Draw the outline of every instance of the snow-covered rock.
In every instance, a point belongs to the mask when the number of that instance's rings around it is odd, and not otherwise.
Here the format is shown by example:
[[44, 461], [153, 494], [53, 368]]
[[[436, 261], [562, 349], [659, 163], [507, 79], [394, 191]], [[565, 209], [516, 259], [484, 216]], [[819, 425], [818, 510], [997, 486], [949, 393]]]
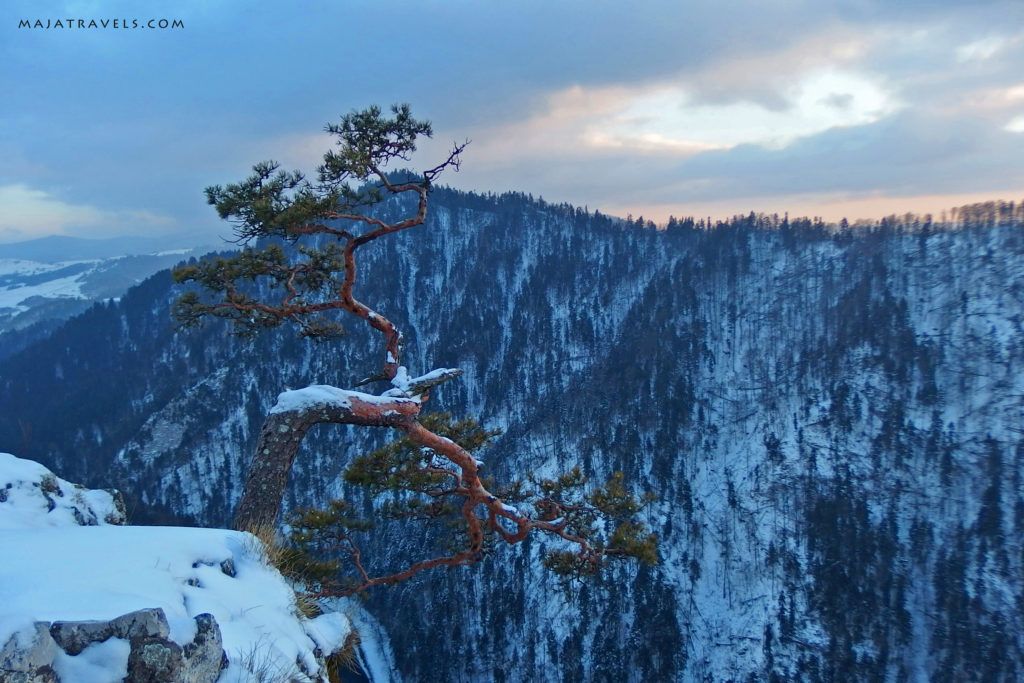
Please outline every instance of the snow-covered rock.
[[72, 526], [119, 525], [124, 524], [126, 517], [123, 500], [118, 492], [106, 490], [90, 490], [59, 478], [41, 464], [5, 453], [0, 453], [0, 530], [46, 527]]
[[0, 681], [18, 672], [26, 680], [53, 680], [80, 683], [132, 680], [249, 681], [260, 675], [303, 681], [325, 681], [324, 656], [342, 648], [352, 629], [348, 618], [336, 613], [308, 619], [299, 612], [294, 592], [278, 571], [269, 565], [263, 545], [251, 534], [220, 529], [122, 526], [124, 511], [115, 493], [87, 490], [60, 479], [40, 464], [0, 453], [0, 543], [5, 558], [0, 569]]

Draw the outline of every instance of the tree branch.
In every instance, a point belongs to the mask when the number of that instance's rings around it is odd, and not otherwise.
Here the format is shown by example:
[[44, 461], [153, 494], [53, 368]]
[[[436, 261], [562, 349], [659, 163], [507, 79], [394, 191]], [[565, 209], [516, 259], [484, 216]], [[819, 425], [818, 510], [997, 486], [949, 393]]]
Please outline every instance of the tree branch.
[[261, 429], [256, 451], [236, 514], [233, 526], [239, 530], [249, 530], [276, 526], [292, 463], [303, 438], [312, 426], [322, 423], [351, 424], [364, 426], [393, 427], [414, 420], [422, 407], [418, 401], [400, 398], [389, 399], [323, 386], [316, 386], [305, 389], [282, 393]]

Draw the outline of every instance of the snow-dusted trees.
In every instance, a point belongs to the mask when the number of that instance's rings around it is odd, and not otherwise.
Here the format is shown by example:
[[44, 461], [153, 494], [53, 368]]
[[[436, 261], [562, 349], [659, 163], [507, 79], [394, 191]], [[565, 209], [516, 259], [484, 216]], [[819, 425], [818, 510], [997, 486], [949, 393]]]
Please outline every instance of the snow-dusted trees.
[[[227, 319], [239, 333], [248, 334], [290, 323], [308, 338], [327, 339], [341, 335], [340, 317], [348, 315], [362, 320], [380, 335], [383, 360], [380, 372], [354, 385], [388, 382], [389, 388], [378, 395], [320, 385], [282, 394], [264, 424], [234, 523], [237, 529], [275, 527], [293, 459], [309, 427], [324, 422], [393, 428], [403, 435], [398, 443], [352, 461], [345, 480], [387, 500], [390, 514], [432, 523], [454, 521], [459, 540], [446, 554], [414, 562], [403, 569], [375, 575], [366, 565], [355, 535], [367, 525], [352, 518], [344, 501], [334, 501], [330, 509], [308, 513], [298, 522], [300, 547], [314, 555], [328, 546], [350, 561], [349, 580], [332, 592], [348, 595], [379, 584], [394, 583], [428, 567], [474, 564], [483, 558], [495, 539], [515, 544], [539, 530], [564, 540], [562, 549], [550, 552], [544, 563], [559, 574], [576, 577], [594, 574], [611, 559], [631, 557], [656, 562], [655, 538], [635, 517], [648, 500], [629, 493], [620, 475], [593, 489], [577, 469], [555, 479], [528, 478], [500, 488], [484, 480], [471, 449], [487, 439], [481, 429], [461, 429], [449, 420], [420, 419], [429, 389], [462, 374], [458, 369], [441, 368], [413, 377], [402, 363], [402, 334], [388, 318], [356, 298], [357, 250], [389, 235], [424, 223], [432, 182], [447, 169], [457, 170], [465, 143], [455, 145], [445, 161], [419, 174], [386, 171], [391, 162], [410, 160], [417, 138], [431, 135], [430, 123], [414, 119], [404, 104], [386, 115], [377, 107], [351, 113], [325, 129], [337, 138], [337, 148], [327, 152], [314, 180], [267, 161], [255, 166], [253, 175], [237, 184], [207, 188], [207, 198], [222, 218], [232, 221], [238, 240], [247, 247], [236, 255], [185, 266], [174, 272], [178, 282], [195, 281], [206, 291], [185, 293], [176, 303], [175, 315], [184, 326], [197, 325], [210, 316]], [[376, 217], [372, 207], [389, 200], [410, 208], [404, 219], [389, 222]], [[329, 562], [319, 568], [339, 569]]]

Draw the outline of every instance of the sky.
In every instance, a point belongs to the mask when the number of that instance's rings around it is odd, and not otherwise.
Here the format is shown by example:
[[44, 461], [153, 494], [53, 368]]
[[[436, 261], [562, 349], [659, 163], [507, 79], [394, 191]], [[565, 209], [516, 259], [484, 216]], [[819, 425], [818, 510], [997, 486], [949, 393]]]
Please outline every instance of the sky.
[[[410, 103], [415, 116], [433, 121], [435, 137], [421, 145], [411, 167], [429, 168], [444, 158], [453, 142], [470, 139], [460, 173], [443, 176], [445, 185], [480, 192], [520, 191], [614, 215], [666, 221], [669, 215], [723, 218], [752, 211], [851, 220], [909, 212], [932, 213], [978, 200], [1024, 200], [1024, 2], [971, 0], [640, 0], [629, 2], [558, 0], [307, 0], [289, 3], [224, 0], [29, 2], [7, 0], [0, 10], [0, 243], [57, 234], [91, 237], [176, 234], [188, 239], [230, 232], [204, 200], [203, 187], [244, 179], [253, 164], [269, 158], [310, 173], [332, 142], [322, 128], [343, 114], [374, 104]], [[160, 19], [181, 24], [160, 29]]]

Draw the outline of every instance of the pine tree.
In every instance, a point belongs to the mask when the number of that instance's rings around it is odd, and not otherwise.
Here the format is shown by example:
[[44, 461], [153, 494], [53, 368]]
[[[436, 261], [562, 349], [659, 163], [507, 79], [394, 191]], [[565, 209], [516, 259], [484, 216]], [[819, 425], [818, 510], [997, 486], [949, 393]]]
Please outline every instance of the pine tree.
[[[635, 517], [651, 499], [629, 493], [620, 474], [590, 491], [587, 478], [577, 468], [553, 480], [530, 477], [500, 488], [484, 479], [472, 450], [493, 436], [472, 423], [420, 418], [430, 389], [462, 374], [458, 368], [438, 368], [414, 378], [402, 363], [402, 334], [393, 322], [356, 297], [357, 250], [391, 234], [424, 224], [432, 184], [446, 169], [458, 170], [465, 143], [456, 144], [444, 162], [418, 174], [388, 170], [389, 164], [410, 161], [418, 138], [432, 136], [430, 123], [414, 119], [405, 104], [384, 115], [378, 107], [352, 112], [325, 129], [337, 138], [337, 148], [327, 152], [314, 181], [299, 172], [284, 172], [273, 161], [256, 164], [250, 177], [236, 184], [206, 188], [207, 199], [223, 219], [230, 220], [243, 251], [176, 269], [177, 282], [197, 282], [205, 291], [188, 291], [175, 302], [175, 317], [187, 328], [212, 317], [226, 319], [238, 334], [248, 335], [289, 323], [310, 340], [333, 340], [343, 333], [339, 316], [358, 318], [381, 335], [382, 371], [354, 385], [388, 382], [389, 388], [378, 395], [320, 385], [283, 393], [263, 425], [234, 524], [243, 530], [275, 528], [291, 465], [309, 428], [324, 422], [394, 428], [403, 436], [393, 445], [353, 462], [345, 479], [379, 496], [403, 495], [401, 509], [377, 507], [384, 514], [412, 515], [428, 522], [447, 523], [456, 515], [458, 532], [447, 554], [414, 562], [405, 569], [376, 576], [367, 570], [353, 534], [369, 529], [372, 521], [356, 519], [345, 501], [334, 501], [326, 510], [306, 511], [292, 521], [305, 572], [333, 594], [350, 595], [376, 585], [394, 583], [430, 567], [468, 565], [481, 561], [496, 539], [515, 545], [537, 530], [558, 537], [564, 545], [548, 554], [545, 565], [564, 577], [590, 576], [614, 558], [631, 558], [656, 562], [656, 537]], [[341, 568], [322, 552], [330, 545], [354, 568], [349, 581], [335, 585], [332, 578]], [[408, 208], [410, 197], [415, 203], [405, 216], [393, 221], [381, 219], [383, 204]]]

